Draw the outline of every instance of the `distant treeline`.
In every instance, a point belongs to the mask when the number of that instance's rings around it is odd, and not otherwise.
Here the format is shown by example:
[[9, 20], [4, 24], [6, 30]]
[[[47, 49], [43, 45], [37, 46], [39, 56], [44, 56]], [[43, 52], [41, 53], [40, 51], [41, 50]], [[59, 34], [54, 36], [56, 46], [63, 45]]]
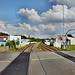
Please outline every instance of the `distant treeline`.
[[16, 36], [21, 36], [21, 39], [28, 39], [26, 36], [22, 35], [13, 35]]
[[10, 36], [6, 33], [0, 32], [0, 36]]

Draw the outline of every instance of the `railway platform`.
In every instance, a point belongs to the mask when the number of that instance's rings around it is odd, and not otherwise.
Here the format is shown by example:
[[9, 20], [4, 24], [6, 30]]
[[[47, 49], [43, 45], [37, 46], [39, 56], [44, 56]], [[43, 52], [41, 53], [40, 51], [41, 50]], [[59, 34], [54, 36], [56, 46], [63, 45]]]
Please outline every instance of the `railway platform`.
[[30, 69], [30, 75], [75, 75], [75, 62], [69, 60], [59, 55], [54, 52], [40, 52], [34, 53], [35, 52], [31, 53], [30, 58], [31, 56]]
[[[4, 55], [1, 53], [0, 56], [1, 56], [2, 56], [2, 54], [4, 59], [2, 59], [2, 57], [0, 57], [0, 61], [1, 59], [0, 63], [3, 65], [5, 63], [6, 63], [5, 65], [4, 66], [5, 66], [4, 70], [2, 67], [1, 71], [2, 70], [0, 74], [1, 75], [75, 75], [75, 51], [67, 51], [69, 52], [65, 51], [59, 52], [60, 51], [50, 48], [50, 50], [48, 46], [44, 46], [44, 47], [42, 46], [43, 44], [41, 46], [44, 51], [42, 51], [42, 52], [38, 50], [37, 45], [38, 44], [32, 44], [30, 45], [23, 50], [23, 51], [16, 54], [16, 53], [11, 54], [13, 53], [11, 53], [7, 54], [9, 53], [4, 53]], [[7, 64], [6, 62], [10, 63], [8, 66]], [[15, 60], [12, 59], [15, 57]], [[5, 62], [3, 64], [2, 62], [3, 62], [3, 61]], [[0, 64], [0, 68], [1, 68], [1, 64]], [[11, 56], [11, 57], [8, 56], [12, 55]], [[50, 51], [47, 51], [48, 50]]]

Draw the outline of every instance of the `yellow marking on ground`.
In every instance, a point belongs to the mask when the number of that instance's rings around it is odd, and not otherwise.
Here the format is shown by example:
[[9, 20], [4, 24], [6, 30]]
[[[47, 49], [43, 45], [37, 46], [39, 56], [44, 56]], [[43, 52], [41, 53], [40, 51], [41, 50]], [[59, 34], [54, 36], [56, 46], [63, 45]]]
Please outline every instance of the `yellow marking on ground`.
[[24, 52], [30, 52], [29, 46]]

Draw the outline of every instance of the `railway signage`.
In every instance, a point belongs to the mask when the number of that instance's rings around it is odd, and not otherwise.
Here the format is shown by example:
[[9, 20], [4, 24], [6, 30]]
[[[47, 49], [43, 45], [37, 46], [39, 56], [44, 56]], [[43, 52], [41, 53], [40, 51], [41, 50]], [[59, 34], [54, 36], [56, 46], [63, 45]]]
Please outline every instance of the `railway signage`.
[[59, 42], [60, 40], [61, 42], [66, 41], [66, 36], [61, 35], [63, 36], [59, 35], [58, 38]]

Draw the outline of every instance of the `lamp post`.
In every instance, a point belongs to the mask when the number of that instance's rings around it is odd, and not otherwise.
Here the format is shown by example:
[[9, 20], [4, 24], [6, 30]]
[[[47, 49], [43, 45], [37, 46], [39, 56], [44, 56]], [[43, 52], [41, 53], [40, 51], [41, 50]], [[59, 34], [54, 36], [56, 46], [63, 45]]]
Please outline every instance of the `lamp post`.
[[65, 39], [64, 34], [65, 30], [64, 19], [64, 4], [63, 7], [63, 49], [66, 49], [65, 43]]
[[63, 6], [63, 37], [64, 35], [64, 4]]

